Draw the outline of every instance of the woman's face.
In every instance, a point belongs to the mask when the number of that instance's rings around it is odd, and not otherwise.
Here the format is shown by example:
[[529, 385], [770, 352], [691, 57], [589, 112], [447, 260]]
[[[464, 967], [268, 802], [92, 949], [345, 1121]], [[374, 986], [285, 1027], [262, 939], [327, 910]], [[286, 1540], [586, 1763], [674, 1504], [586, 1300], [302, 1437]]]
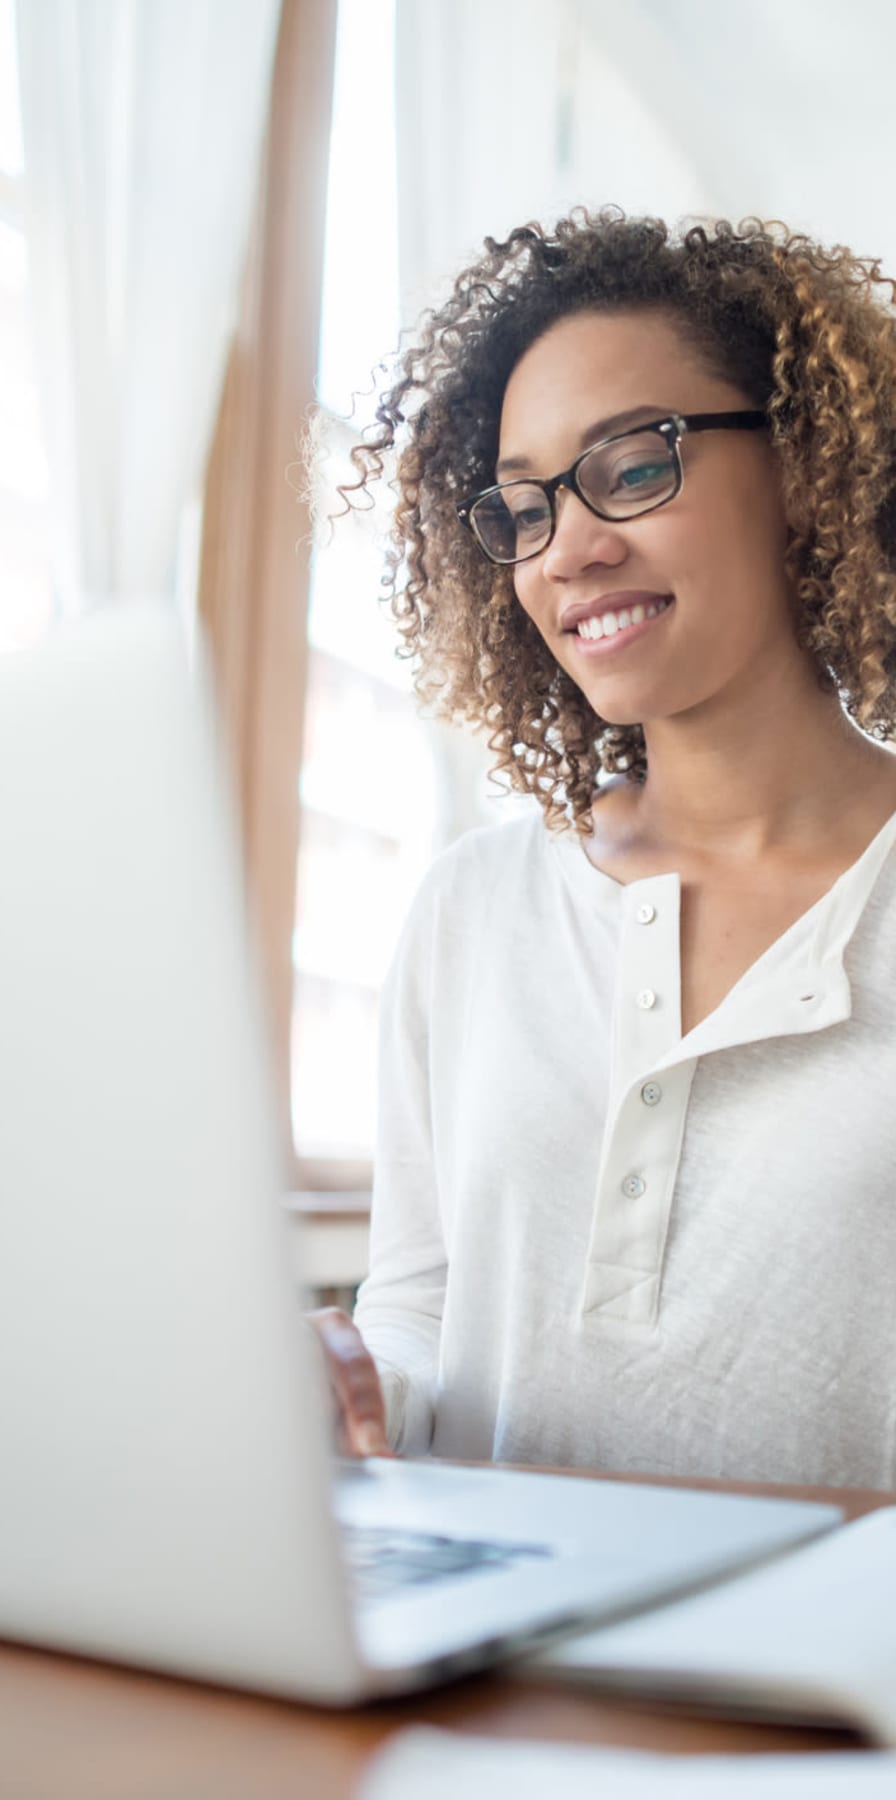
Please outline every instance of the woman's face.
[[[555, 656], [604, 719], [617, 724], [671, 719], [744, 692], [771, 673], [803, 661], [796, 648], [792, 603], [783, 567], [787, 532], [774, 455], [765, 431], [716, 431], [685, 436], [680, 447], [685, 477], [679, 495], [655, 511], [621, 522], [603, 522], [566, 488], [558, 490], [556, 533], [546, 550], [515, 568], [515, 593]], [[586, 447], [642, 418], [750, 408], [747, 395], [706, 368], [670, 316], [653, 313], [577, 314], [554, 325], [528, 349], [509, 378], [502, 409], [497, 481], [523, 474], [549, 477], [568, 467]], [[582, 635], [581, 621], [600, 616], [602, 636]]]

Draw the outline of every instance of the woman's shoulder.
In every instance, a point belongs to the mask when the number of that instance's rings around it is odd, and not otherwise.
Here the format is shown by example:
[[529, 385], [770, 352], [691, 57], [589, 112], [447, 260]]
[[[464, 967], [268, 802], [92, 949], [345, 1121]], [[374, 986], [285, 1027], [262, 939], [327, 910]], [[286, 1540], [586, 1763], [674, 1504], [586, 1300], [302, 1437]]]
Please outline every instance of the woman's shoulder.
[[473, 917], [482, 917], [484, 901], [503, 892], [513, 896], [515, 904], [530, 896], [550, 858], [550, 836], [539, 806], [501, 822], [470, 828], [437, 853], [419, 882], [406, 925], [412, 933], [417, 929], [427, 930], [434, 922], [463, 929], [468, 928]]
[[535, 809], [494, 825], [477, 826], [461, 834], [435, 856], [418, 885], [400, 933], [396, 953], [396, 968], [427, 967], [435, 955], [444, 966], [445, 958], [463, 963], [483, 929], [501, 927], [525, 898], [527, 902], [537, 884], [538, 864], [549, 857], [548, 834], [540, 808]]
[[471, 881], [479, 882], [523, 865], [531, 866], [544, 858], [549, 836], [541, 808], [534, 801], [531, 808], [495, 823], [476, 826], [463, 833], [435, 857], [430, 872], [436, 883], [444, 886]]

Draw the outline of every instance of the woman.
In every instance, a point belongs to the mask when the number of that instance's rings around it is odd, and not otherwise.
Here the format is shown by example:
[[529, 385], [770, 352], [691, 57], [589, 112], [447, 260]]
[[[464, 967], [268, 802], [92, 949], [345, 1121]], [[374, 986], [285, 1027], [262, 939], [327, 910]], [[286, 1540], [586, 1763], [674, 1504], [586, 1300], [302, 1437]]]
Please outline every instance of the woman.
[[362, 486], [398, 448], [393, 603], [425, 697], [489, 730], [498, 770], [541, 803], [531, 816], [468, 835], [435, 862], [413, 909], [386, 989], [371, 1271], [352, 1323], [331, 1311], [316, 1317], [350, 1449], [419, 1453], [804, 1483], [896, 1484], [896, 1035], [892, 1027], [896, 934], [896, 761], [882, 742], [896, 731], [896, 331], [880, 267], [753, 221], [683, 231], [609, 210], [492, 240], [410, 351], [381, 409], [382, 435], [361, 453]]

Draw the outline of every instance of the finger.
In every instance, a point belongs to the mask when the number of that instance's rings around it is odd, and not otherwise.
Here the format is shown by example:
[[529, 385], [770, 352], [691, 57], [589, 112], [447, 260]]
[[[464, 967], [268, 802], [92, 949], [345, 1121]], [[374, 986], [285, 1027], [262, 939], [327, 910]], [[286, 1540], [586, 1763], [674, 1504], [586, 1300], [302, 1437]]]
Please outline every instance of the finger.
[[347, 1315], [335, 1309], [323, 1309], [316, 1314], [309, 1315], [309, 1321], [317, 1332], [324, 1349], [328, 1375], [339, 1416], [341, 1447], [353, 1455], [388, 1454], [384, 1400], [376, 1367], [357, 1329]]
[[351, 1452], [363, 1455], [383, 1453], [387, 1448], [385, 1410], [379, 1379], [373, 1360], [359, 1339], [357, 1345], [345, 1350], [331, 1368], [331, 1380], [340, 1410], [344, 1432]]

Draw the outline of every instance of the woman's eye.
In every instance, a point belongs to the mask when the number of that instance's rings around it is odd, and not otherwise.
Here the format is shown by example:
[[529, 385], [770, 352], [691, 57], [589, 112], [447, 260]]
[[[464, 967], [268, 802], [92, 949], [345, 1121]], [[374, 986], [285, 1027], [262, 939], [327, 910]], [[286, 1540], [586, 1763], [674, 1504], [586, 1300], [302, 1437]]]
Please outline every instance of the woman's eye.
[[511, 515], [513, 524], [518, 536], [537, 532], [543, 529], [546, 517], [545, 508], [535, 506], [514, 511]]
[[664, 482], [668, 477], [668, 460], [660, 460], [639, 462], [617, 471], [613, 491], [629, 489], [636, 489]]

